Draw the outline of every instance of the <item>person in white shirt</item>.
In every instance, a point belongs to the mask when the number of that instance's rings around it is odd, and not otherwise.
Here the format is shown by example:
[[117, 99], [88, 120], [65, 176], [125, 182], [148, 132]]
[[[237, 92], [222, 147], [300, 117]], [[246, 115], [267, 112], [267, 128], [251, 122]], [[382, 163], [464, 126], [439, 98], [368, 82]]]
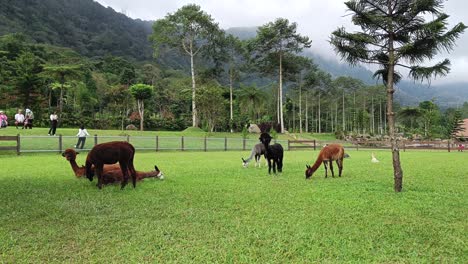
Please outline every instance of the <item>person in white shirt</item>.
[[23, 114], [21, 109], [18, 109], [18, 113], [16, 114], [15, 115], [15, 125], [17, 130], [19, 125], [22, 129], [24, 129], [24, 122], [25, 118]]
[[50, 122], [51, 120], [50, 128], [48, 134], [53, 136], [55, 135], [58, 122], [58, 117], [55, 111], [50, 115]]
[[[75, 136], [78, 136], [78, 141], [76, 145], [75, 144], [75, 148], [78, 148], [83, 149], [86, 140], [86, 136], [88, 136], [90, 135], [84, 127], [82, 124], [79, 130], [77, 135]], [[80, 148], [80, 144], [81, 142], [81, 146]]]

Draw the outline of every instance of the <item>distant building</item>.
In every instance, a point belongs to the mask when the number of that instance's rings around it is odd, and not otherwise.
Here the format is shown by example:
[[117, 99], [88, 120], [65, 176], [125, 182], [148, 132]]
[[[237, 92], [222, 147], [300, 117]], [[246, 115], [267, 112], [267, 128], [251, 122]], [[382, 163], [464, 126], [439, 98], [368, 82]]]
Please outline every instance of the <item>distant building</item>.
[[464, 123], [462, 127], [462, 130], [460, 131], [456, 134], [457, 138], [465, 138], [463, 139], [468, 140], [468, 119], [464, 119], [463, 121]]

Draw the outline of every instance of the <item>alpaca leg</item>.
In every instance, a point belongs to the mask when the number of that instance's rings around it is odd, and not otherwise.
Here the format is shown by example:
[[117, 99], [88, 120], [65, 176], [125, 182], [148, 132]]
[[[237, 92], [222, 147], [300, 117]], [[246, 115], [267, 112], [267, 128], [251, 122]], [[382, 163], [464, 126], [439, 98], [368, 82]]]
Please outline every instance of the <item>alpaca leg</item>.
[[125, 189], [124, 188], [128, 183], [128, 167], [126, 163], [127, 162], [120, 162], [119, 160], [121, 171], [122, 171], [123, 179], [121, 183], [121, 189]]
[[336, 161], [339, 169], [339, 176], [340, 178], [342, 174], [343, 164], [343, 159], [339, 159]]
[[97, 176], [98, 180], [97, 187], [100, 189], [102, 189], [102, 185], [103, 181], [102, 177], [103, 171], [103, 166], [105, 165], [101, 164], [96, 164], [95, 167], [95, 173]]
[[332, 176], [333, 177], [334, 177], [333, 162], [331, 159], [329, 162], [330, 169]]
[[283, 164], [283, 159], [281, 156], [278, 160], [278, 171], [281, 172], [282, 172]]
[[277, 163], [276, 159], [277, 158], [273, 159], [273, 171], [275, 175], [277, 173], [276, 166], [277, 168]]
[[135, 168], [134, 169], [133, 158], [130, 162], [129, 166], [129, 170], [132, 177], [132, 183], [134, 188], [136, 188], [137, 174]]
[[271, 174], [272, 164], [271, 165], [271, 161], [268, 157], [267, 162], [268, 160], [268, 173]]
[[329, 161], [323, 161], [324, 166], [325, 170], [325, 178], [327, 178], [327, 162]]

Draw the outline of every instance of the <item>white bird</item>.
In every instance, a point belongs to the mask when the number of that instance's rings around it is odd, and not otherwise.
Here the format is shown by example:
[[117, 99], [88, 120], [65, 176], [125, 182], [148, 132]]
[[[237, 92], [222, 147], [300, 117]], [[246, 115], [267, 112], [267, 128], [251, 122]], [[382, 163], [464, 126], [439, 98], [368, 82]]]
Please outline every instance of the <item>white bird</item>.
[[371, 155], [372, 157], [371, 162], [374, 163], [378, 163], [379, 161], [375, 156], [373, 152]]

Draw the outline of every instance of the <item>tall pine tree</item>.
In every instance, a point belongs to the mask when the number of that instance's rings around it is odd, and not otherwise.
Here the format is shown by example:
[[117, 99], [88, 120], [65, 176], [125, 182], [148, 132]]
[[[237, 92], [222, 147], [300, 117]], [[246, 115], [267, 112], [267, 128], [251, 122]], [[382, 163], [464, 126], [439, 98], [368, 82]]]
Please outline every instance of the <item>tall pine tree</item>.
[[[339, 28], [332, 33], [331, 42], [338, 54], [347, 62], [354, 65], [360, 63], [377, 64], [382, 68], [376, 73], [381, 75], [387, 90], [387, 116], [391, 141], [394, 173], [394, 190], [399, 193], [402, 189], [403, 173], [400, 162], [398, 140], [395, 134], [395, 114], [393, 110], [393, 104], [394, 84], [400, 77], [397, 67], [409, 69], [409, 76], [416, 80], [429, 80], [433, 77], [446, 75], [449, 71], [450, 61], [446, 59], [430, 67], [420, 66], [424, 61], [433, 59], [436, 54], [441, 51], [449, 51], [453, 49], [456, 39], [463, 33], [466, 27], [462, 22], [450, 29], [446, 28], [448, 15], [442, 12], [444, 0], [352, 0], [344, 3], [352, 14], [352, 22], [361, 27], [361, 32], [349, 33], [343, 28]], [[429, 17], [434, 19], [430, 21], [425, 20]]]

